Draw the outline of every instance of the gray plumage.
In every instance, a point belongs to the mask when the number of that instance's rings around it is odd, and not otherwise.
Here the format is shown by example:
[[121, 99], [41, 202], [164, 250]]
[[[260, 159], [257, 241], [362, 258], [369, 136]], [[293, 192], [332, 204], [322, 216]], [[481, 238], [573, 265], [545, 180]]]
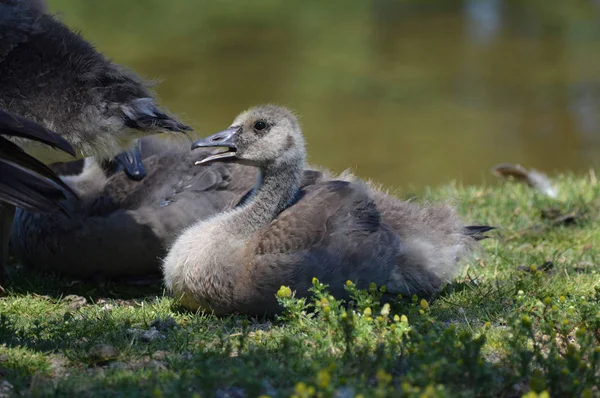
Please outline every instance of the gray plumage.
[[94, 159], [86, 159], [83, 166], [75, 164], [73, 170], [63, 163], [58, 169], [69, 174], [61, 177], [79, 195], [80, 199], [63, 202], [69, 210], [70, 218], [59, 213], [41, 214], [18, 210], [13, 225], [11, 245], [18, 259], [26, 266], [56, 271], [69, 276], [84, 277], [101, 275], [117, 277], [142, 276], [160, 272], [160, 259], [179, 232], [196, 221], [204, 219], [235, 206], [254, 185], [257, 173], [254, 168], [231, 164], [217, 163], [199, 167], [192, 163], [211, 151], [192, 152], [187, 141], [167, 141], [154, 136], [140, 139], [142, 153], [148, 176], [140, 182], [132, 181], [120, 172], [109, 177]]
[[450, 205], [421, 205], [400, 201], [348, 174], [336, 179], [318, 172], [312, 174], [312, 183], [302, 186], [305, 157], [304, 140], [296, 118], [287, 109], [274, 106], [261, 106], [242, 113], [227, 130], [196, 142], [193, 147], [226, 147], [224, 151], [206, 158], [201, 163], [217, 160], [233, 161], [255, 166], [261, 170], [261, 184], [244, 205], [191, 226], [176, 239], [163, 264], [164, 282], [186, 308], [213, 311], [220, 316], [236, 312], [258, 315], [277, 313], [280, 309], [274, 295], [282, 285], [290, 286], [300, 296], [307, 295], [313, 276], [329, 285], [333, 296], [345, 297], [344, 284], [349, 279], [364, 289], [371, 282], [386, 286], [389, 293], [432, 295], [459, 271], [459, 259], [465, 257], [474, 246], [475, 241]]

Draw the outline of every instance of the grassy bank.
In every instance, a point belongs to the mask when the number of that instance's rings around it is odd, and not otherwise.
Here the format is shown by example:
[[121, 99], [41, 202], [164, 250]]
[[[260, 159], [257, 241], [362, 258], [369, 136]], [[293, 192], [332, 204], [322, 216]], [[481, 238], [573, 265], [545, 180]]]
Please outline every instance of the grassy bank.
[[[558, 177], [559, 200], [547, 198], [522, 185], [508, 184], [492, 187], [460, 187], [451, 185], [426, 193], [425, 200], [454, 199], [467, 220], [500, 227], [494, 237], [483, 242], [483, 252], [469, 262], [463, 274], [436, 299], [430, 302], [410, 297], [382, 307], [376, 304], [379, 287], [363, 293], [348, 285], [354, 299], [350, 307], [343, 307], [315, 280], [316, 299], [307, 303], [290, 297], [288, 289], [280, 290], [279, 296], [287, 311], [280, 319], [267, 321], [238, 317], [223, 319], [179, 310], [158, 284], [145, 288], [107, 283], [74, 283], [18, 269], [7, 287], [8, 296], [0, 298], [0, 395], [112, 396], [213, 396], [224, 397], [287, 396], [308, 397], [397, 396], [420, 397], [469, 396], [553, 396], [599, 396], [595, 380], [600, 374], [600, 232], [599, 226], [600, 187], [593, 174]], [[316, 312], [306, 312], [307, 305], [316, 303]]]

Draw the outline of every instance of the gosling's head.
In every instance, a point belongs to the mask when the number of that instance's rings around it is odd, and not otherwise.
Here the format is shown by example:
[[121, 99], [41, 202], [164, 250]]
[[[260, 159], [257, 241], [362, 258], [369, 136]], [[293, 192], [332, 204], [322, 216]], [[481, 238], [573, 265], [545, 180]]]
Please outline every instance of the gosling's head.
[[305, 155], [304, 139], [296, 117], [287, 108], [271, 105], [264, 105], [249, 109], [237, 116], [230, 127], [218, 133], [192, 143], [192, 149], [203, 147], [223, 147], [226, 148], [195, 163], [202, 164], [216, 160], [231, 161], [263, 168], [287, 164], [303, 163]]

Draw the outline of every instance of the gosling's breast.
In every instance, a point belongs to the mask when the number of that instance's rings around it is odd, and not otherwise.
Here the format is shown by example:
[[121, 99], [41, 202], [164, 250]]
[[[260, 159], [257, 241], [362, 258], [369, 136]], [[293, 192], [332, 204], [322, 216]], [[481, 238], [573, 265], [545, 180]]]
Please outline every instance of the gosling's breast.
[[185, 306], [192, 309], [214, 310], [221, 307], [229, 305], [233, 300], [237, 280], [240, 254], [243, 244], [234, 234], [228, 233], [221, 223], [208, 221], [195, 226], [189, 229], [178, 238], [164, 261], [163, 270], [166, 285], [181, 302]]

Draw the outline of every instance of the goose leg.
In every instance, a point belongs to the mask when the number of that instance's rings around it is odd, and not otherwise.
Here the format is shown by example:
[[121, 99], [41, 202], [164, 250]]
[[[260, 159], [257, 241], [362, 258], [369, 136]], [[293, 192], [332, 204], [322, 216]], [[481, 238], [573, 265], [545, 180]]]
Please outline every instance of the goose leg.
[[6, 269], [8, 261], [10, 234], [15, 210], [15, 206], [3, 202], [0, 206], [0, 295], [6, 292], [2, 286], [6, 279]]

